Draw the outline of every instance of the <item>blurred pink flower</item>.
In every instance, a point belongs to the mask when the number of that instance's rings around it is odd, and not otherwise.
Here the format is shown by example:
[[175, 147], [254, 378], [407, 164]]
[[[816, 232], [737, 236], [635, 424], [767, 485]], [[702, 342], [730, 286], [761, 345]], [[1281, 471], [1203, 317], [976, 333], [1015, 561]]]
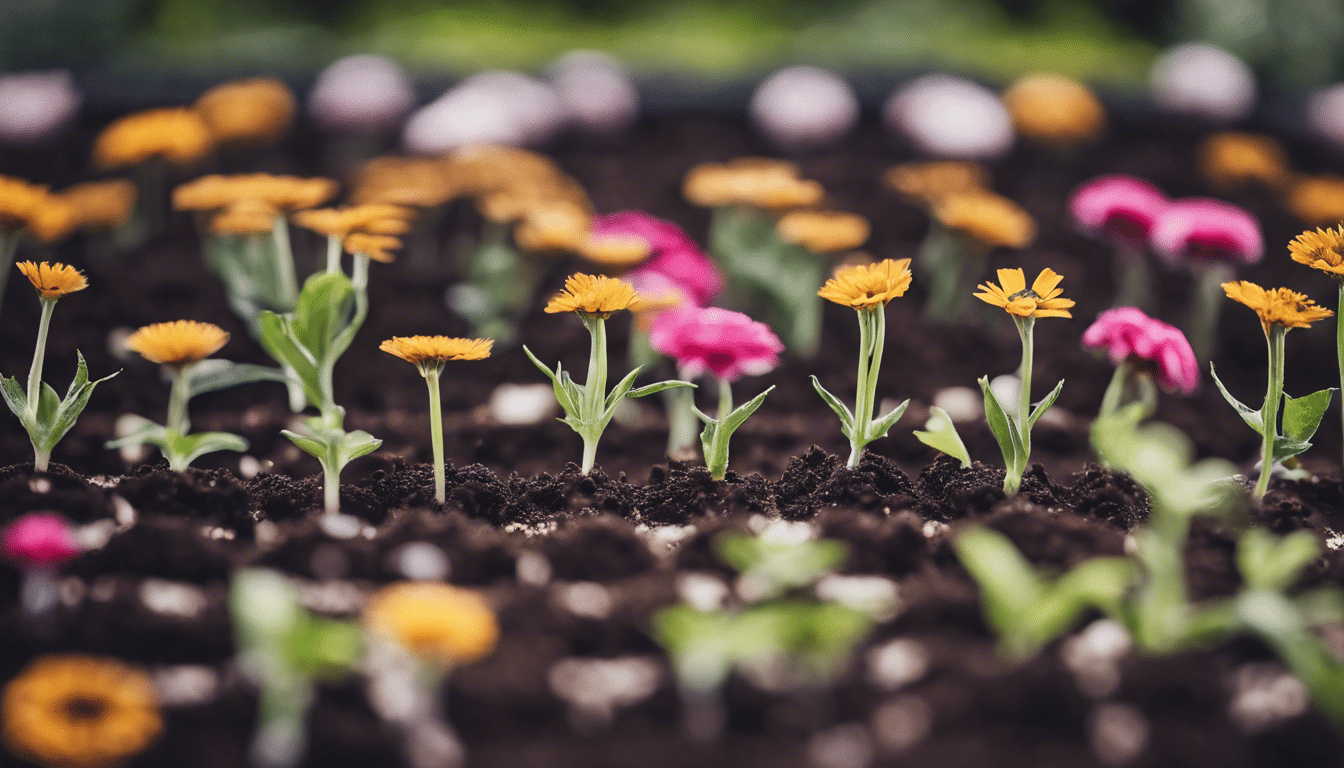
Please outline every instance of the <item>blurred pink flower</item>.
[[734, 381], [746, 375], [761, 375], [770, 371], [778, 364], [778, 356], [784, 345], [767, 325], [753, 320], [743, 313], [717, 308], [705, 308], [691, 306], [665, 313], [655, 320], [650, 335], [651, 347], [676, 359], [683, 375], [692, 378], [711, 372], [721, 380]]
[[1263, 257], [1263, 240], [1258, 222], [1247, 210], [1223, 201], [1204, 198], [1189, 198], [1173, 201], [1159, 214], [1151, 232], [1151, 243], [1155, 251], [1170, 263], [1180, 263], [1191, 260], [1229, 261], [1250, 264], [1258, 262]]
[[1155, 221], [1168, 203], [1166, 196], [1155, 186], [1143, 179], [1121, 174], [1097, 176], [1076, 189], [1070, 200], [1070, 211], [1077, 222], [1088, 233], [1140, 248], [1146, 244]]
[[1132, 307], [1119, 307], [1102, 312], [1083, 335], [1083, 343], [1089, 347], [1106, 350], [1113, 363], [1118, 365], [1127, 359], [1136, 358], [1152, 363], [1161, 386], [1188, 394], [1194, 393], [1199, 383], [1199, 369], [1197, 360], [1189, 342], [1180, 330], [1166, 323], [1148, 316], [1139, 309]]
[[24, 567], [31, 567], [58, 564], [79, 554], [81, 550], [71, 534], [70, 528], [64, 519], [54, 513], [31, 513], [19, 518], [5, 530], [0, 548], [5, 556]]
[[707, 305], [723, 286], [723, 277], [715, 265], [708, 259], [695, 242], [677, 225], [639, 210], [628, 210], [597, 217], [592, 224], [592, 235], [629, 235], [646, 239], [652, 250], [652, 257], [626, 276], [632, 283], [645, 273], [657, 273], [669, 279], [680, 288], [693, 304], [700, 306]]

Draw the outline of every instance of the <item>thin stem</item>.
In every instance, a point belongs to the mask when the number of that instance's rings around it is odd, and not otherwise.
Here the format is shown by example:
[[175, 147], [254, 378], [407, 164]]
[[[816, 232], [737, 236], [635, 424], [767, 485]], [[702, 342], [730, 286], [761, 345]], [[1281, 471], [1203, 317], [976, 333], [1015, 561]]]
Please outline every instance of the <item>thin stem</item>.
[[1115, 278], [1119, 287], [1114, 306], [1132, 306], [1151, 312], [1153, 302], [1150, 269], [1143, 251], [1131, 245], [1119, 244], [1116, 248], [1115, 261]]
[[717, 418], [718, 426], [715, 430], [706, 457], [707, 466], [710, 471], [712, 480], [717, 481], [723, 480], [726, 475], [728, 452], [728, 441], [730, 437], [730, 430], [723, 428], [724, 422], [733, 410], [733, 398], [730, 381], [726, 379], [719, 379], [719, 401]]
[[871, 367], [870, 362], [874, 343], [873, 323], [870, 309], [857, 311], [860, 330], [859, 356], [853, 426], [850, 437], [851, 451], [846, 467], [853, 468], [857, 466], [866, 441], [868, 427], [871, 420], [872, 405], [870, 401], [872, 387], [869, 382]]
[[1120, 408], [1124, 393], [1127, 388], [1133, 368], [1132, 363], [1127, 359], [1122, 361], [1116, 368], [1104, 394], [1098, 414], [1098, 419], [1112, 415]]
[[717, 418], [721, 420], [725, 419], [733, 410], [733, 398], [730, 381], [726, 379], [719, 379], [719, 395], [718, 414]]
[[35, 419], [39, 407], [46, 345], [50, 322], [57, 300], [44, 298], [40, 299], [42, 306], [36, 344], [27, 384], [27, 392], [29, 415]]
[[329, 274], [340, 272], [341, 268], [342, 245], [340, 237], [328, 235], [327, 239], [326, 262], [325, 272]]
[[278, 285], [278, 296], [285, 306], [283, 311], [292, 311], [296, 304], [299, 290], [288, 230], [287, 219], [283, 216], [275, 216], [272, 234], [275, 247], [275, 263], [274, 267]]
[[[175, 445], [177, 439], [185, 436], [189, 429], [187, 410], [190, 393], [190, 375], [194, 364], [187, 364], [173, 371], [170, 395], [165, 424], [169, 445]], [[187, 468], [186, 456], [179, 456], [175, 450], [169, 448], [164, 450], [172, 471], [181, 472]]]
[[1197, 265], [1194, 290], [1194, 298], [1192, 302], [1188, 336], [1194, 352], [1199, 360], [1206, 361], [1210, 358], [1217, 344], [1217, 329], [1224, 302], [1224, 293], [1220, 285], [1232, 278], [1232, 270], [1228, 265], [1220, 263], [1206, 263]]
[[1030, 429], [1029, 425], [1034, 345], [1034, 317], [1015, 317], [1014, 318], [1020, 336], [1022, 348], [1022, 361], [1019, 370], [1020, 379], [1016, 426], [1019, 436], [1022, 453], [1011, 462], [1013, 466], [1005, 466], [1005, 493], [1010, 496], [1015, 495], [1020, 487], [1022, 475], [1026, 468], [1030, 454]]
[[607, 367], [607, 343], [604, 317], [580, 314], [591, 336], [590, 358], [587, 378], [584, 387], [584, 401], [580, 418], [584, 422], [585, 430], [582, 434], [584, 440], [583, 473], [587, 474], [591, 471], [595, 458], [597, 443], [600, 437], [600, 422], [606, 395]]
[[[700, 423], [694, 412], [694, 389], [687, 387], [667, 389], [663, 394], [669, 427], [667, 453], [669, 458], [685, 461], [695, 458], [697, 452]], [[694, 379], [679, 367], [678, 378], [688, 381]]]
[[0, 303], [2, 303], [11, 267], [13, 265], [15, 252], [18, 244], [19, 236], [15, 231], [10, 233], [0, 233]]
[[429, 391], [431, 439], [436, 502], [443, 504], [446, 498], [443, 437], [440, 383], [441, 368], [435, 367], [423, 371]]
[[340, 484], [339, 477], [341, 466], [338, 459], [334, 454], [334, 449], [329, 449], [327, 459], [322, 462], [324, 477], [324, 510], [326, 514], [331, 515], [339, 513], [340, 507]]
[[1342, 424], [1344, 424], [1344, 281], [1340, 281], [1338, 291], [1337, 336], [1336, 342], [1337, 350], [1337, 359], [1341, 385], [1341, 414]]
[[1269, 359], [1267, 391], [1261, 414], [1263, 431], [1261, 471], [1254, 490], [1254, 499], [1262, 500], [1267, 491], [1274, 461], [1273, 449], [1278, 433], [1278, 414], [1284, 376], [1284, 340], [1286, 331], [1282, 326], [1271, 324], [1266, 335]]

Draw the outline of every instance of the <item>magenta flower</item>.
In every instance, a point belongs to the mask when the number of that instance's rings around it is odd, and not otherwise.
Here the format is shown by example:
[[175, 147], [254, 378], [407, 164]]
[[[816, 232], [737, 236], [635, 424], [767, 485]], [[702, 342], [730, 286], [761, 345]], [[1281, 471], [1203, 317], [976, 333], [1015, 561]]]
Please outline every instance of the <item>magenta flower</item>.
[[1096, 176], [1074, 191], [1070, 201], [1070, 210], [1074, 218], [1087, 233], [1140, 249], [1146, 244], [1155, 221], [1168, 204], [1168, 199], [1157, 187], [1140, 178], [1119, 174]]
[[1191, 345], [1180, 330], [1166, 323], [1148, 316], [1139, 309], [1132, 307], [1120, 307], [1102, 312], [1083, 335], [1083, 343], [1089, 347], [1106, 350], [1112, 362], [1117, 365], [1128, 359], [1143, 361], [1154, 369], [1160, 385], [1187, 394], [1193, 393], [1199, 385], [1199, 366]]
[[723, 278], [716, 266], [708, 259], [696, 243], [677, 225], [639, 210], [628, 210], [597, 217], [592, 224], [592, 236], [615, 235], [635, 236], [647, 240], [652, 251], [652, 257], [626, 277], [633, 281], [641, 274], [655, 272], [674, 282], [696, 306], [705, 306], [723, 287]]
[[1263, 257], [1263, 241], [1259, 225], [1254, 216], [1242, 208], [1220, 200], [1201, 198], [1189, 198], [1171, 202], [1158, 216], [1150, 235], [1153, 249], [1171, 264], [1191, 260], [1224, 261], [1254, 264]]
[[676, 359], [683, 375], [689, 378], [697, 377], [708, 371], [721, 380], [732, 382], [746, 375], [761, 375], [773, 369], [779, 362], [778, 354], [784, 349], [782, 342], [766, 324], [755, 321], [742, 313], [719, 308], [704, 308], [691, 306], [665, 313], [655, 320], [650, 335], [651, 347]]
[[39, 567], [59, 564], [82, 552], [71, 533], [70, 528], [63, 518], [53, 513], [31, 513], [19, 518], [5, 530], [0, 548], [5, 556], [24, 567]]

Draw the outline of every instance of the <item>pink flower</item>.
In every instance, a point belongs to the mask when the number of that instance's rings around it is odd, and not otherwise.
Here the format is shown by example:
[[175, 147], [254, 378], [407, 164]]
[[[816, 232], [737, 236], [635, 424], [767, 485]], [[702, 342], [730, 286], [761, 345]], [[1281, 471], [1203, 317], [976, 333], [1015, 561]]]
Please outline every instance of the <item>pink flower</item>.
[[766, 324], [751, 320], [746, 314], [719, 308], [704, 308], [691, 306], [665, 313], [655, 320], [650, 335], [651, 347], [676, 359], [683, 374], [691, 379], [709, 371], [721, 380], [734, 381], [746, 375], [760, 375], [770, 371], [779, 363], [778, 356], [784, 345]]
[[1119, 307], [1102, 312], [1083, 335], [1083, 343], [1091, 348], [1106, 349], [1112, 362], [1118, 365], [1128, 359], [1135, 358], [1150, 362], [1155, 368], [1159, 383], [1165, 387], [1187, 394], [1192, 394], [1199, 385], [1199, 369], [1197, 360], [1189, 342], [1181, 331], [1166, 323], [1148, 316], [1139, 309], [1132, 307]]
[[1078, 188], [1070, 199], [1070, 211], [1075, 219], [1085, 231], [1094, 235], [1103, 236], [1126, 245], [1141, 247], [1146, 244], [1155, 221], [1168, 204], [1167, 198], [1157, 187], [1142, 179], [1127, 175], [1115, 174], [1095, 177]]
[[58, 564], [79, 554], [81, 549], [74, 540], [68, 525], [60, 516], [52, 513], [33, 513], [21, 517], [5, 530], [0, 547], [5, 555], [22, 566], [29, 567]]
[[648, 241], [653, 256], [626, 277], [633, 281], [641, 274], [655, 272], [667, 278], [680, 287], [696, 306], [705, 306], [723, 287], [723, 278], [718, 269], [704, 254], [696, 243], [677, 225], [639, 210], [628, 210], [597, 217], [592, 224], [592, 236], [621, 235], [640, 237]]
[[1170, 263], [1180, 263], [1187, 260], [1239, 261], [1248, 264], [1257, 263], [1263, 256], [1263, 242], [1259, 224], [1252, 214], [1237, 206], [1219, 200], [1203, 198], [1190, 198], [1171, 202], [1158, 216], [1150, 235], [1153, 248]]

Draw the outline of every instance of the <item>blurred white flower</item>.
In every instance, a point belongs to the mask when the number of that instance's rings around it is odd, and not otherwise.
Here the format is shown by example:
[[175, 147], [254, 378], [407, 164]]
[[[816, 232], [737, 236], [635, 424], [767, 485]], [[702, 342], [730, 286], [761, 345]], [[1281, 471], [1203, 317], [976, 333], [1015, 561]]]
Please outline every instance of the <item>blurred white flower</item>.
[[487, 143], [510, 145], [534, 145], [543, 143], [553, 137], [566, 122], [566, 112], [555, 89], [539, 80], [519, 73], [506, 71], [488, 71], [471, 76], [433, 102], [413, 114], [403, 132], [403, 142], [409, 150], [421, 153], [437, 153], [472, 144]]
[[61, 129], [77, 113], [81, 100], [81, 94], [75, 87], [70, 72], [63, 70], [19, 73], [0, 76], [0, 141], [21, 145], [38, 143]]
[[637, 87], [623, 63], [610, 55], [593, 51], [575, 50], [560, 56], [550, 67], [548, 78], [573, 124], [583, 131], [599, 135], [612, 135], [628, 129], [639, 116], [640, 99]]
[[812, 66], [794, 66], [778, 70], [759, 85], [751, 101], [751, 115], [758, 128], [780, 147], [787, 149], [804, 149], [828, 146], [841, 140], [851, 131], [859, 116], [859, 102], [851, 86], [835, 72]]
[[415, 93], [407, 73], [398, 63], [386, 58], [368, 54], [347, 56], [334, 62], [320, 73], [308, 97], [308, 111], [318, 125], [328, 130], [346, 130], [376, 133], [394, 128], [415, 104]]
[[1344, 82], [1319, 89], [1311, 94], [1306, 104], [1306, 114], [1308, 125], [1313, 132], [1339, 149], [1344, 149]]
[[944, 74], [933, 74], [918, 78], [894, 92], [884, 106], [884, 120], [889, 130], [906, 137], [923, 153], [936, 157], [960, 159], [988, 159], [1000, 156], [1010, 149], [1014, 139], [1011, 118], [997, 95], [974, 82]]
[[1167, 111], [1196, 116], [1223, 123], [1235, 122], [1247, 116], [1254, 107], [1257, 92], [1254, 76], [1248, 65], [1239, 58], [1223, 49], [1203, 43], [1187, 43], [1170, 48], [1156, 60], [1150, 72], [1150, 85], [1154, 102]]

